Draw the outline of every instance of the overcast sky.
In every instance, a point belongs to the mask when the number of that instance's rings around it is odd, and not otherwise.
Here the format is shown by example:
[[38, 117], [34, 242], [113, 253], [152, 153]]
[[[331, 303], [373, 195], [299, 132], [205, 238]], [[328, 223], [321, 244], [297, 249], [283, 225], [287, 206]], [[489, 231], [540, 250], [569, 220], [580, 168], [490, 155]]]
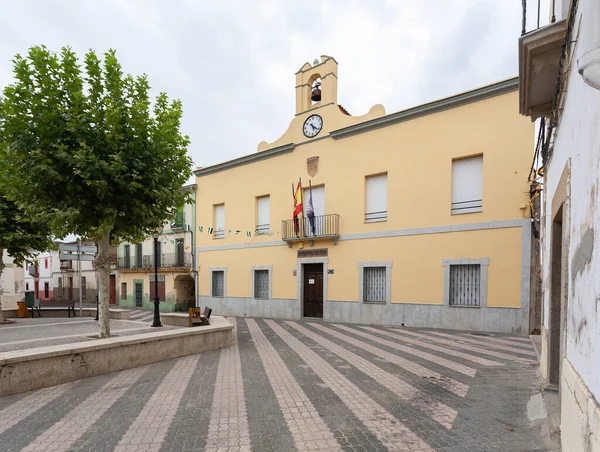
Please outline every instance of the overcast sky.
[[[102, 53], [111, 48], [115, 49], [125, 72], [136, 74], [147, 73], [155, 94], [162, 91], [182, 100], [184, 108], [183, 131], [191, 137], [189, 152], [196, 166], [206, 166], [254, 152], [261, 140], [273, 142], [285, 131], [295, 112], [295, 72], [304, 64], [323, 54], [334, 56], [339, 64], [338, 101], [353, 115], [364, 115], [374, 103], [382, 103], [389, 113], [517, 75], [517, 42], [521, 27], [521, 0], [333, 0], [309, 1], [265, 0], [260, 1], [188, 0], [0, 0], [0, 89], [11, 82], [11, 58], [37, 44], [43, 44], [56, 51], [68, 44], [82, 56], [90, 48]], [[537, 13], [531, 4], [528, 29], [534, 25]], [[548, 11], [545, 0], [541, 11]]]

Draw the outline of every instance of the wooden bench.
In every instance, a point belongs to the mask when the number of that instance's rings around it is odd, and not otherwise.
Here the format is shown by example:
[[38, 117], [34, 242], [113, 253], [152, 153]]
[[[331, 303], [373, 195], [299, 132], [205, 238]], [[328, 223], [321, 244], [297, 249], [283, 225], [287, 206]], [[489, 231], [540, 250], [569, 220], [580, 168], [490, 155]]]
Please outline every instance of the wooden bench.
[[191, 327], [195, 326], [208, 325], [210, 324], [209, 319], [213, 310], [205, 306], [203, 314], [200, 309], [196, 307], [194, 308], [189, 308], [189, 317], [188, 326]]
[[31, 307], [30, 306], [31, 314], [32, 319], [36, 311], [41, 318], [41, 310], [62, 310], [67, 309], [69, 319], [72, 311], [75, 318], [74, 301], [72, 300], [39, 300], [38, 304]]

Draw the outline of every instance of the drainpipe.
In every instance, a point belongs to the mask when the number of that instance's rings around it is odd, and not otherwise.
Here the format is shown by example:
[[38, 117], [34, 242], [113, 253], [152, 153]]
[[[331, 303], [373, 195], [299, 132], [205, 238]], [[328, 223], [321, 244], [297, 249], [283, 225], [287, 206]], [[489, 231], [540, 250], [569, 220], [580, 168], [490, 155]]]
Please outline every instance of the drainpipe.
[[193, 272], [194, 286], [194, 306], [199, 307], [198, 300], [198, 275], [196, 259], [196, 250], [194, 236], [195, 238], [196, 218], [196, 203], [197, 185], [193, 197], [194, 200], [192, 216], [191, 241], [192, 257]]

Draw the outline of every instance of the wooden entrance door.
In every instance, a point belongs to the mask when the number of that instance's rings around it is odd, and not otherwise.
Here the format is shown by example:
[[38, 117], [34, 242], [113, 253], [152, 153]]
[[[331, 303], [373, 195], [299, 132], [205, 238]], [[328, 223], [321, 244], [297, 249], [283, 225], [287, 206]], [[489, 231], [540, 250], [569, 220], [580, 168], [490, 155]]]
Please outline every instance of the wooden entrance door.
[[323, 318], [323, 264], [304, 264], [303, 269], [303, 316], [306, 317]]
[[135, 306], [140, 308], [143, 307], [143, 287], [142, 283], [137, 282], [134, 284], [135, 290]]
[[116, 275], [110, 275], [110, 298], [109, 303], [112, 304], [116, 304]]

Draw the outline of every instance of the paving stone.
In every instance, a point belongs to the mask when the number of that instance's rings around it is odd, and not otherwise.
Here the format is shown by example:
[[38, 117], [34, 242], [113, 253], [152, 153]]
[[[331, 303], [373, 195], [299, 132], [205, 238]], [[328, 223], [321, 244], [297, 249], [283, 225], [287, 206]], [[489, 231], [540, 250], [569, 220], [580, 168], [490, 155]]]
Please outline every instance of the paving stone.
[[[560, 450], [541, 433], [541, 425], [528, 422], [526, 407], [529, 398], [539, 392], [540, 378], [526, 338], [507, 335], [480, 337], [458, 332], [405, 328], [367, 327], [300, 320], [292, 322], [237, 318], [237, 346], [71, 383], [63, 386], [0, 398], [0, 451], [36, 450], [53, 451], [160, 451], [276, 451], [314, 450], [377, 451], [389, 450], [486, 451], [539, 451]], [[95, 324], [42, 318], [47, 333], [59, 334], [61, 327], [77, 334]], [[7, 336], [20, 343], [38, 338], [32, 328], [9, 331]], [[149, 314], [141, 311], [136, 322], [126, 322], [138, 329]]]

